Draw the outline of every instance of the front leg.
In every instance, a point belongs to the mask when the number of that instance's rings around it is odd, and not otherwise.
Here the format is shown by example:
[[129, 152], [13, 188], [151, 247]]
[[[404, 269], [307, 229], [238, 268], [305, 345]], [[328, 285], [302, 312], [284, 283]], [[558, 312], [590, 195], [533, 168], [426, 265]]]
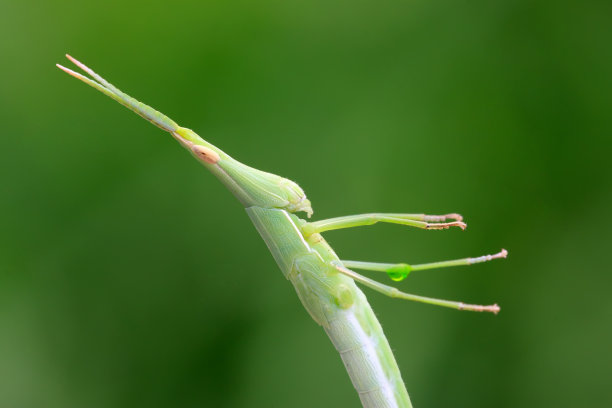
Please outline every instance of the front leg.
[[[370, 213], [368, 214], [352, 215], [328, 219], [314, 222], [306, 223], [301, 227], [303, 234], [307, 237], [313, 234], [333, 230], [371, 225], [381, 222], [392, 223], [424, 229], [447, 229], [454, 226], [466, 229], [466, 224], [460, 220], [463, 218], [457, 214], [439, 215], [409, 214]], [[454, 219], [457, 221], [447, 222], [428, 222], [431, 221], [444, 221], [447, 219]]]

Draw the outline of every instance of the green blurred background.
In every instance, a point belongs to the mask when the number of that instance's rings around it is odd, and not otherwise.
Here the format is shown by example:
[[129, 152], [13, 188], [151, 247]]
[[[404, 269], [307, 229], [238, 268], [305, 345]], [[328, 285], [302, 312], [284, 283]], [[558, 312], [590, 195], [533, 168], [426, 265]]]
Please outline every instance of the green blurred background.
[[322, 330], [309, 318], [237, 201], [166, 134], [54, 67], [66, 51], [88, 64], [125, 91], [160, 110], [246, 163], [299, 181], [314, 204], [315, 219], [364, 212], [462, 212], [470, 227], [465, 231], [428, 232], [387, 225], [328, 233], [327, 237], [341, 257], [375, 261], [420, 263], [510, 250], [507, 261], [415, 274], [398, 286], [419, 294], [503, 306], [497, 317], [392, 300], [366, 290], [388, 336], [415, 407], [611, 407], [612, 323], [610, 248], [612, 96], [612, 4], [608, 0], [571, 3], [536, 1], [389, 1], [110, 1], [98, 4], [73, 1], [1, 1], [0, 6], [0, 114], [2, 118], [0, 180], [0, 408], [205, 407], [348, 407], [360, 404], [338, 356]]

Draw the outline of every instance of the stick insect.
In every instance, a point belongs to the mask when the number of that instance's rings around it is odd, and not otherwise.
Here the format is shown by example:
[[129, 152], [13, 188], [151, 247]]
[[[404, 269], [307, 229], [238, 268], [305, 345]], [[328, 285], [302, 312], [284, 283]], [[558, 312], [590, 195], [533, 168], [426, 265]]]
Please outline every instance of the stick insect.
[[499, 313], [498, 305], [476, 305], [409, 294], [357, 273], [353, 269], [387, 273], [395, 281], [403, 280], [413, 271], [478, 263], [506, 257], [507, 251], [503, 249], [498, 254], [416, 265], [381, 263], [341, 260], [320, 234], [326, 231], [370, 225], [381, 222], [431, 230], [447, 229], [453, 227], [465, 229], [466, 225], [459, 214], [434, 215], [416, 214], [377, 213], [347, 216], [311, 222], [297, 216], [302, 211], [309, 219], [313, 212], [311, 205], [304, 192], [294, 181], [252, 168], [234, 159], [215, 146], [199, 137], [194, 131], [180, 126], [168, 117], [122, 92], [82, 63], [68, 55], [66, 56], [90, 78], [58, 64], [59, 68], [103, 93], [169, 133], [228, 188], [244, 206], [248, 215], [269, 249], [283, 274], [293, 285], [301, 302], [314, 321], [324, 329], [339, 353], [363, 406], [367, 408], [412, 407], [411, 402], [390, 346], [376, 317], [364, 294], [357, 286], [356, 282], [388, 296], [462, 310]]

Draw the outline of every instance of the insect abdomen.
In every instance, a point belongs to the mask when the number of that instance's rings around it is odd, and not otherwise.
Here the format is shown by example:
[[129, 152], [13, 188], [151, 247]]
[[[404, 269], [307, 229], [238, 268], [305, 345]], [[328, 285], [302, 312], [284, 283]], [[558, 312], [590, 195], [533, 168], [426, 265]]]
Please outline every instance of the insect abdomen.
[[329, 327], [324, 328], [341, 357], [353, 384], [360, 397], [363, 406], [367, 408], [392, 407], [411, 408], [411, 403], [400, 373], [387, 340], [367, 300], [359, 288], [355, 286], [353, 293], [356, 299], [353, 306], [345, 310], [337, 309], [335, 315], [329, 319]]

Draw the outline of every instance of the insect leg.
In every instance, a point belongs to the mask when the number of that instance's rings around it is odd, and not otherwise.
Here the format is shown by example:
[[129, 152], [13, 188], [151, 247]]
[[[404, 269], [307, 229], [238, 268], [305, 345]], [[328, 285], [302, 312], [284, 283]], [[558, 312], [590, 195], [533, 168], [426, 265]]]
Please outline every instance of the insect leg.
[[455, 266], [470, 265], [489, 261], [501, 258], [506, 258], [508, 253], [504, 248], [499, 253], [491, 255], [485, 255], [477, 257], [464, 258], [460, 259], [436, 262], [412, 265], [403, 263], [379, 263], [344, 260], [341, 261], [344, 266], [348, 268], [382, 272], [386, 272], [393, 280], [400, 281], [406, 278], [410, 272], [415, 271]]
[[396, 288], [386, 285], [363, 276], [343, 266], [336, 262], [331, 263], [338, 271], [360, 283], [372, 289], [390, 297], [408, 300], [461, 310], [498, 313], [500, 309], [497, 304], [489, 305], [478, 305], [468, 304], [461, 302], [432, 298], [407, 293], [400, 291]]
[[345, 216], [307, 223], [302, 226], [302, 232], [307, 236], [317, 233], [332, 230], [371, 225], [380, 222], [399, 224], [424, 229], [447, 229], [450, 227], [459, 227], [462, 229], [466, 229], [466, 224], [461, 221], [443, 222], [431, 222], [419, 220], [414, 218], [427, 219], [440, 219], [444, 217], [453, 218], [449, 216], [460, 218], [459, 214], [451, 214], [448, 216], [429, 216], [417, 214], [397, 214], [371, 213], [365, 214]]

